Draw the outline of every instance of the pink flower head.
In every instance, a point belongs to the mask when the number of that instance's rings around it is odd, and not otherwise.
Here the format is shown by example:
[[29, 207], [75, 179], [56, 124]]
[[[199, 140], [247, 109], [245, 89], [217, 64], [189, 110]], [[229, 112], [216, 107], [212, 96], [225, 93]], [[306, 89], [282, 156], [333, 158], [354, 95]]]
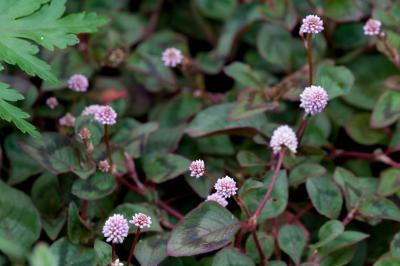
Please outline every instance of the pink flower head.
[[209, 195], [206, 200], [207, 201], [213, 201], [217, 203], [223, 207], [226, 207], [228, 205], [228, 201], [223, 197], [219, 194], [218, 193], [214, 193], [210, 195]]
[[217, 192], [221, 197], [228, 198], [235, 195], [237, 190], [236, 183], [231, 177], [227, 176], [218, 179], [214, 187], [215, 188]]
[[291, 152], [296, 153], [297, 151], [298, 142], [297, 137], [295, 133], [289, 126], [285, 125], [283, 125], [274, 130], [273, 134], [270, 141], [270, 146], [273, 150], [274, 154], [276, 154], [280, 152], [283, 146], [287, 147]]
[[148, 216], [142, 213], [136, 213], [129, 222], [142, 229], [142, 228], [146, 227], [150, 228], [151, 224], [152, 224], [151, 217]]
[[47, 99], [46, 102], [47, 106], [51, 109], [55, 109], [56, 107], [57, 105], [58, 107], [58, 101], [56, 97], [51, 97]]
[[79, 135], [80, 139], [83, 140], [87, 140], [91, 138], [91, 133], [89, 129], [85, 127], [81, 129], [78, 135]]
[[110, 106], [100, 106], [94, 114], [94, 119], [100, 123], [104, 125], [112, 125], [116, 123], [117, 114], [114, 109]]
[[363, 27], [364, 33], [366, 35], [372, 36], [375, 35], [379, 35], [381, 26], [382, 25], [381, 21], [373, 19], [369, 19], [365, 24]]
[[191, 176], [194, 177], [198, 178], [204, 175], [205, 171], [205, 165], [203, 160], [195, 160], [194, 162], [193, 160], [189, 167], [189, 169], [191, 172]]
[[168, 48], [163, 52], [162, 56], [162, 60], [165, 66], [170, 67], [175, 67], [180, 64], [181, 64], [184, 58], [181, 51], [175, 48]]
[[111, 168], [109, 163], [108, 160], [103, 160], [99, 162], [98, 166], [99, 170], [105, 173], [108, 173], [110, 171], [110, 167]]
[[300, 34], [305, 34], [303, 33], [312, 34], [317, 34], [324, 30], [323, 22], [319, 16], [315, 15], [308, 15], [302, 20], [302, 24], [300, 28]]
[[90, 115], [94, 116], [95, 114], [102, 106], [100, 105], [94, 104], [96, 105], [92, 105], [85, 107], [86, 108], [82, 111], [81, 115], [84, 116], [90, 116]]
[[310, 87], [306, 87], [302, 93], [300, 95], [300, 100], [301, 102], [300, 107], [304, 109], [306, 114], [309, 114], [314, 115], [323, 111], [326, 106], [328, 102], [328, 95], [326, 91], [322, 87], [318, 86], [311, 85]]
[[75, 125], [75, 120], [76, 120], [74, 116], [72, 114], [68, 113], [67, 112], [64, 116], [59, 119], [59, 123], [61, 126], [70, 127], [74, 127]]
[[89, 86], [89, 82], [86, 76], [79, 74], [75, 74], [71, 76], [68, 81], [68, 88], [77, 92], [86, 92]]
[[123, 243], [123, 242], [126, 236], [127, 237], [129, 229], [128, 221], [120, 214], [114, 214], [114, 215], [108, 218], [104, 226], [102, 231], [104, 236], [105, 237], [107, 242], [110, 242], [115, 244], [119, 243]]
[[111, 266], [124, 266], [122, 262], [121, 263], [119, 259], [116, 259], [115, 261], [111, 263]]

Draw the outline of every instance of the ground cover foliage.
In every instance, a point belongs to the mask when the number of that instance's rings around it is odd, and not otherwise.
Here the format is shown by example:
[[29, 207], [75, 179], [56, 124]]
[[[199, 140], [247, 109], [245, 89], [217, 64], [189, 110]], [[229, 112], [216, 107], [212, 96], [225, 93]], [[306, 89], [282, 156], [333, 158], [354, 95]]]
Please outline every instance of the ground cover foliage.
[[265, 0], [0, 0], [0, 124], [1, 128], [0, 175], [0, 265], [64, 266], [179, 265], [203, 266], [248, 265], [357, 266], [368, 265], [385, 266], [400, 265], [400, 91], [400, 2], [392, 0]]

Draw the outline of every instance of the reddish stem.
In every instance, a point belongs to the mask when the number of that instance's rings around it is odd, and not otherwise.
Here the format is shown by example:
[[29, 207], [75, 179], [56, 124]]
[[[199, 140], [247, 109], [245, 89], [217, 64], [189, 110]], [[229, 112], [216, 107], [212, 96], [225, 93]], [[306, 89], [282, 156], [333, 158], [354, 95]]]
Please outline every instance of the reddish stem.
[[358, 209], [358, 204], [356, 204], [350, 211], [343, 221], [342, 223], [346, 226], [348, 224], [354, 219], [357, 213]]
[[116, 250], [115, 245], [116, 244], [112, 243], [112, 264], [115, 260], [116, 254]]
[[276, 182], [278, 176], [283, 160], [285, 154], [285, 150], [281, 150], [281, 151], [279, 154], [278, 161], [274, 172], [272, 177], [271, 184], [270, 184], [266, 193], [262, 201], [255, 212], [252, 218], [254, 225], [257, 224], [257, 221], [268, 200]]
[[263, 266], [266, 264], [266, 258], [263, 250], [261, 246], [261, 244], [259, 240], [255, 230], [254, 227], [251, 229], [251, 233], [254, 239], [256, 246], [258, 252], [260, 257], [261, 262], [260, 265]]
[[109, 140], [109, 133], [108, 126], [106, 123], [104, 126], [104, 137], [106, 149], [107, 157], [108, 157], [108, 161], [112, 169], [113, 165], [112, 152]]
[[378, 154], [361, 152], [354, 151], [334, 150], [332, 154], [328, 157], [332, 159], [338, 157], [348, 157], [368, 160], [381, 162], [386, 164], [394, 168], [400, 168], [400, 163], [397, 162], [390, 158], [387, 154], [381, 153]]
[[174, 216], [180, 220], [184, 218], [184, 215], [182, 214], [178, 211], [174, 209], [170, 206], [164, 202], [160, 200], [158, 202], [157, 200], [157, 205], [162, 208], [168, 213]]
[[313, 72], [312, 47], [312, 36], [311, 34], [307, 34], [306, 41], [306, 45], [307, 57], [309, 69], [309, 85], [311, 86], [313, 83]]
[[298, 144], [299, 143], [301, 143], [302, 138], [303, 138], [306, 127], [307, 127], [308, 121], [305, 115], [302, 119], [301, 123], [297, 131]]
[[87, 200], [83, 200], [82, 203], [81, 218], [84, 221], [86, 221], [87, 216], [88, 202]]
[[134, 251], [137, 243], [139, 239], [140, 233], [140, 227], [138, 227], [136, 232], [134, 240], [131, 247], [130, 252], [126, 265], [130, 265], [131, 260], [134, 254]]

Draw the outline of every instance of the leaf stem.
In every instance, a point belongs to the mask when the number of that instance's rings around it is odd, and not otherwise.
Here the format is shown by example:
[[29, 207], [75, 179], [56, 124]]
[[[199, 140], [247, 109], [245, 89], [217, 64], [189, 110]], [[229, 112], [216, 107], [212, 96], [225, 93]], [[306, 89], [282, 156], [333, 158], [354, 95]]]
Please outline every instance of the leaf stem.
[[87, 215], [88, 204], [88, 200], [84, 200], [83, 199], [82, 204], [81, 219], [84, 221], [86, 221]]
[[306, 50], [307, 52], [307, 56], [309, 71], [309, 85], [311, 86], [313, 83], [313, 67], [312, 50], [312, 36], [311, 34], [307, 34], [305, 45]]
[[140, 233], [140, 227], [138, 227], [136, 232], [134, 240], [131, 247], [130, 252], [126, 265], [130, 265], [131, 260], [134, 254], [134, 251], [137, 243], [139, 239]]
[[112, 243], [112, 263], [115, 261], [116, 253], [115, 243]]
[[112, 152], [109, 140], [109, 131], [108, 126], [106, 123], [104, 126], [104, 134], [106, 150], [107, 155], [109, 163], [111, 167], [112, 170], [113, 166]]
[[285, 151], [284, 149], [280, 151], [277, 164], [276, 165], [272, 178], [271, 183], [269, 186], [267, 191], [262, 201], [256, 210], [252, 218], [251, 218], [254, 225], [258, 224], [257, 223], [257, 221], [268, 200], [276, 182], [280, 169], [282, 165], [283, 159], [285, 155]]

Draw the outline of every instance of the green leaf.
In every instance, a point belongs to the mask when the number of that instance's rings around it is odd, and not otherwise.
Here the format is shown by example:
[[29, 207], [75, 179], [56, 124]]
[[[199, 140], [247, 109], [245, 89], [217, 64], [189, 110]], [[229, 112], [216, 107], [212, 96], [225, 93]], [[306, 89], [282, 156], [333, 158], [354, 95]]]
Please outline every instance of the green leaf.
[[40, 244], [36, 245], [30, 257], [30, 265], [33, 266], [53, 266], [57, 264], [56, 259], [52, 253], [51, 253], [49, 248], [47, 244], [42, 243], [38, 243]]
[[85, 165], [83, 167], [79, 161], [77, 151], [73, 148], [69, 139], [56, 133], [43, 133], [42, 138], [38, 139], [27, 139], [21, 143], [21, 146], [24, 151], [42, 166], [54, 174], [58, 174], [72, 172], [84, 179], [91, 175], [94, 171], [93, 166]]
[[303, 231], [299, 226], [286, 224], [280, 228], [278, 236], [278, 241], [280, 249], [290, 256], [291, 259], [298, 265], [300, 262], [301, 256], [305, 247], [306, 243], [306, 239]]
[[349, 93], [350, 90], [354, 83], [355, 78], [350, 70], [343, 66], [322, 65], [318, 68], [317, 77], [317, 84], [323, 87], [327, 91], [329, 99], [330, 100], [343, 95]]
[[319, 164], [313, 163], [305, 163], [297, 165], [295, 168], [294, 167], [291, 171], [289, 177], [289, 184], [292, 186], [297, 186], [303, 183], [309, 178], [316, 177], [320, 177], [325, 175], [327, 171], [324, 167]]
[[62, 238], [57, 241], [51, 245], [50, 250], [53, 255], [57, 258], [57, 263], [53, 266], [63, 266], [67, 265], [74, 266], [96, 266], [96, 256], [93, 250], [80, 245], [77, 245], [70, 242], [65, 238]]
[[290, 63], [291, 62], [292, 44], [294, 40], [288, 30], [282, 27], [270, 24], [265, 24], [259, 31], [257, 37], [257, 49], [262, 58], [269, 62], [274, 64], [285, 70], [289, 70], [292, 67]]
[[378, 194], [382, 196], [389, 196], [400, 191], [400, 169], [390, 168], [381, 172], [379, 179], [379, 183], [377, 191]]
[[18, 242], [22, 247], [27, 248], [29, 247], [40, 237], [41, 225], [39, 213], [33, 204], [30, 198], [20, 191], [10, 187], [0, 180], [0, 183], [0, 226], [0, 236], [5, 238], [12, 242]]
[[267, 121], [266, 117], [262, 114], [253, 116], [248, 118], [237, 121], [228, 121], [229, 110], [234, 106], [231, 104], [221, 104], [219, 105], [215, 105], [205, 109], [196, 115], [196, 116], [189, 125], [186, 130], [187, 134], [192, 137], [201, 137], [213, 134], [218, 134], [230, 132], [235, 133], [257, 134], [262, 132], [261, 129], [262, 127]]
[[322, 258], [329, 255], [338, 250], [341, 250], [348, 247], [353, 245], [367, 238], [368, 236], [369, 235], [360, 232], [352, 231], [346, 231], [340, 235], [336, 238], [325, 245], [319, 250], [319, 257]]
[[101, 266], [108, 266], [112, 260], [112, 246], [98, 239], [96, 239], [94, 245], [94, 249], [96, 254], [97, 260], [97, 261], [100, 265]]
[[348, 248], [336, 251], [327, 256], [326, 256], [321, 260], [320, 265], [323, 266], [329, 266], [333, 265], [338, 266], [347, 265], [351, 261], [354, 256], [356, 251], [356, 248], [357, 247], [353, 246]]
[[[11, 65], [17, 65], [23, 70], [31, 75], [37, 75], [43, 79], [55, 82], [57, 79], [50, 71], [50, 66], [46, 63], [35, 56], [39, 51], [39, 47], [30, 42], [34, 42], [42, 46], [51, 51], [55, 48], [64, 48], [68, 46], [76, 44], [79, 40], [75, 34], [86, 32], [92, 32], [96, 31], [98, 27], [106, 22], [104, 18], [99, 18], [93, 13], [87, 13], [72, 14], [62, 17], [65, 11], [65, 4], [66, 0], [16, 0], [13, 4], [13, 9], [16, 12], [7, 12], [7, 14], [0, 17], [2, 28], [0, 31], [3, 37], [0, 41], [0, 59]], [[9, 3], [5, 2], [0, 6], [3, 15]]]
[[362, 1], [357, 1], [356, 5], [353, 0], [330, 0], [323, 3], [325, 3], [323, 7], [325, 12], [326, 16], [331, 19], [338, 22], [342, 22], [355, 21], [359, 19], [363, 16]]
[[396, 221], [400, 221], [400, 210], [395, 203], [385, 198], [373, 197], [363, 201], [360, 205], [358, 210], [361, 215], [371, 218], [385, 219], [390, 220]]
[[253, 261], [248, 257], [244, 254], [240, 253], [234, 249], [229, 247], [227, 247], [218, 252], [215, 256], [212, 263], [212, 266], [253, 266], [255, 265]]
[[204, 202], [185, 216], [184, 220], [179, 223], [173, 230], [169, 239], [167, 246], [167, 255], [176, 257], [181, 256], [189, 256], [211, 252], [224, 246], [231, 242], [234, 235], [241, 226], [238, 220], [227, 210], [214, 202]]
[[386, 139], [386, 135], [383, 130], [375, 129], [370, 127], [370, 113], [358, 113], [349, 120], [346, 125], [345, 128], [350, 137], [357, 142], [363, 145], [373, 145], [381, 143], [382, 141]]
[[183, 157], [179, 155], [173, 154], [161, 154], [148, 162], [144, 162], [144, 168], [147, 178], [154, 182], [158, 184], [177, 177], [188, 171], [189, 165], [190, 165], [190, 161]]
[[[8, 85], [4, 83], [0, 83], [0, 118], [8, 122], [12, 122], [22, 133], [27, 133], [33, 137], [37, 138], [41, 135], [34, 126], [30, 123], [25, 120], [30, 117], [30, 115], [14, 105], [13, 105], [8, 102], [13, 102], [24, 99], [23, 95], [18, 92], [18, 91], [14, 89], [10, 89]], [[0, 48], [0, 59], [1, 61], [1, 53], [2, 53]], [[0, 41], [0, 46], [1, 48], [1, 39]]]
[[259, 72], [252, 69], [249, 65], [239, 62], [235, 62], [225, 67], [224, 68], [224, 72], [229, 76], [242, 85], [246, 87], [263, 89], [266, 85], [266, 82], [264, 81], [262, 76]]
[[319, 213], [328, 217], [329, 218], [334, 219], [338, 217], [340, 213], [342, 206], [343, 201], [341, 193], [338, 187], [327, 177], [315, 177], [307, 180], [306, 185], [307, 191], [312, 203], [316, 209]]
[[[31, 194], [32, 201], [42, 214], [53, 215], [58, 213], [63, 208], [64, 202], [61, 191], [60, 184], [58, 177], [52, 174], [48, 173], [44, 173], [37, 178], [34, 183], [32, 187]], [[67, 187], [67, 184], [64, 183], [63, 186]]]
[[5, 138], [4, 143], [4, 147], [6, 155], [11, 164], [11, 168], [9, 172], [9, 178], [7, 181], [10, 185], [14, 185], [24, 181], [30, 177], [39, 173], [42, 171], [42, 167], [35, 162], [31, 157], [24, 153], [20, 147], [19, 148], [18, 142], [22, 138], [16, 133], [12, 133]]
[[325, 223], [320, 229], [318, 234], [319, 240], [318, 242], [312, 245], [312, 249], [316, 249], [321, 247], [325, 245], [339, 236], [344, 232], [344, 226], [341, 221], [335, 220], [330, 220]]
[[80, 198], [86, 200], [97, 200], [105, 197], [113, 192], [117, 188], [117, 183], [115, 177], [104, 173], [96, 172], [95, 174], [84, 180], [82, 179], [78, 179], [74, 182], [71, 193]]
[[239, 93], [236, 101], [230, 112], [228, 117], [229, 121], [234, 121], [248, 118], [249, 117], [260, 114], [266, 111], [276, 110], [279, 106], [279, 103], [275, 101], [270, 101], [266, 99], [264, 91], [255, 89], [245, 89]]
[[195, 3], [201, 13], [205, 16], [212, 19], [216, 19], [223, 20], [231, 16], [233, 13], [237, 5], [237, 0], [222, 0], [218, 1], [210, 0], [196, 0]]
[[[131, 220], [132, 216], [136, 213], [142, 213], [146, 215], [151, 217], [152, 223], [150, 228], [145, 228], [140, 231], [145, 232], [158, 232], [162, 231], [162, 230], [160, 226], [158, 217], [155, 213], [156, 209], [150, 205], [145, 203], [138, 204], [126, 203], [125, 203], [118, 206], [113, 210], [112, 214], [122, 214], [126, 219]], [[130, 227], [129, 232], [132, 233], [136, 232], [136, 229], [134, 227]]]
[[[257, 231], [257, 236], [261, 244], [261, 247], [266, 258], [266, 259], [270, 258], [274, 250], [274, 239], [271, 235], [267, 235], [265, 232], [261, 231]], [[246, 254], [256, 263], [260, 263], [261, 261], [256, 246], [254, 239], [252, 235], [249, 235], [249, 236], [246, 241], [245, 248], [246, 246]]]
[[163, 234], [161, 235], [156, 235], [140, 240], [136, 248], [135, 255], [136, 258], [139, 262], [141, 266], [154, 266], [159, 265], [167, 256], [166, 246], [167, 247], [168, 234]]
[[383, 128], [388, 126], [392, 124], [397, 121], [400, 117], [400, 92], [390, 90], [383, 93], [379, 98], [374, 107], [371, 119], [371, 126], [375, 128]]
[[85, 223], [81, 218], [79, 215], [79, 211], [75, 203], [71, 202], [69, 205], [68, 216], [68, 230], [67, 234], [70, 241], [75, 244], [82, 243], [88, 243], [94, 234], [94, 233]]
[[[274, 218], [281, 214], [286, 208], [288, 201], [288, 183], [285, 171], [281, 170], [278, 175], [276, 183], [271, 193], [268, 201], [261, 213], [259, 220], [260, 224], [264, 219]], [[262, 200], [271, 182], [273, 173], [267, 173], [264, 177], [262, 182], [256, 181], [249, 178], [240, 189], [239, 194], [242, 198], [250, 213], [254, 213]]]
[[400, 258], [400, 233], [396, 233], [398, 234], [395, 234], [390, 244], [390, 249], [391, 255], [395, 257]]
[[386, 257], [384, 257], [380, 259], [375, 263], [374, 262], [373, 266], [400, 266], [400, 258]]

